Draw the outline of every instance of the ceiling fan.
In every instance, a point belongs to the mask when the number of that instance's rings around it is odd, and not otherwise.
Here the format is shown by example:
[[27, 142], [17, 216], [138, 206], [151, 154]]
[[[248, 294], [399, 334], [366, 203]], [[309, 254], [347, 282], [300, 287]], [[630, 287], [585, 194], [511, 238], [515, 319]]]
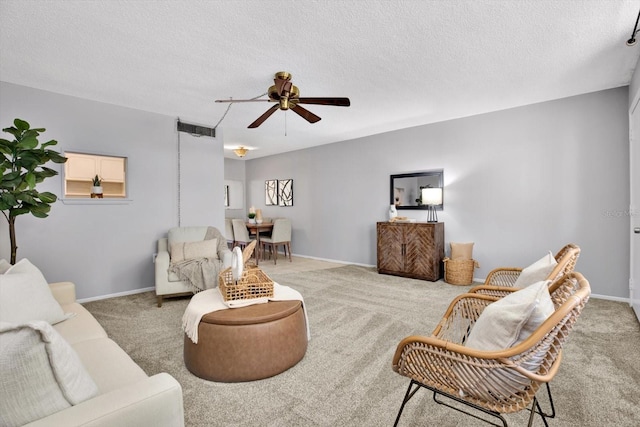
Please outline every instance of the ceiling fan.
[[216, 100], [215, 102], [225, 103], [248, 102], [278, 102], [247, 127], [249, 128], [257, 128], [277, 110], [291, 110], [309, 122], [314, 123], [318, 122], [321, 118], [298, 104], [309, 104], [339, 106], [347, 107], [351, 105], [349, 98], [341, 97], [299, 97], [300, 93], [298, 87], [291, 83], [292, 74], [283, 71], [275, 74], [274, 83], [267, 91], [268, 99], [228, 100]]

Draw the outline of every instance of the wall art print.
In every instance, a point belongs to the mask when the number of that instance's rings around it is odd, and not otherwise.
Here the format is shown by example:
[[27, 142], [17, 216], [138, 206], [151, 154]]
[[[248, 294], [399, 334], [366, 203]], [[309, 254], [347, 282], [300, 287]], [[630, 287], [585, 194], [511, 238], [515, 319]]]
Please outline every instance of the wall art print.
[[265, 206], [277, 206], [279, 202], [278, 197], [278, 180], [265, 180]]
[[293, 206], [293, 179], [288, 179], [284, 180], [278, 180], [278, 192], [279, 206]]

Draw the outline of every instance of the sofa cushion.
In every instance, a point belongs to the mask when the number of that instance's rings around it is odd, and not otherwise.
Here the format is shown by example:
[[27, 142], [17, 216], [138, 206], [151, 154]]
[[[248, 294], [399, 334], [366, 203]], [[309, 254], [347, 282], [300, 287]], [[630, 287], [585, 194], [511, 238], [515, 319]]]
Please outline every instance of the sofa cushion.
[[557, 264], [557, 262], [551, 252], [550, 252], [529, 266], [523, 269], [513, 286], [519, 288], [523, 288], [543, 280], [546, 280]]
[[5, 323], [0, 324], [0, 380], [0, 425], [7, 426], [22, 425], [31, 421], [42, 418], [95, 396], [99, 390], [85, 369], [78, 356], [67, 342], [45, 321], [33, 321], [20, 325]]
[[103, 328], [93, 316], [83, 306], [78, 303], [67, 304], [62, 306], [65, 312], [73, 312], [77, 315], [65, 321], [55, 324], [53, 327], [68, 343], [72, 345], [78, 342], [99, 338], [106, 338], [107, 334]]
[[194, 242], [178, 242], [171, 244], [170, 253], [171, 262], [175, 263], [190, 259], [201, 258], [206, 258], [219, 259], [217, 253], [218, 239], [215, 238], [206, 240]]
[[106, 393], [120, 388], [126, 385], [135, 383], [148, 377], [144, 371], [137, 365], [125, 351], [109, 338], [99, 338], [78, 342], [72, 345], [91, 377], [95, 382], [98, 388], [100, 394]]
[[542, 281], [512, 293], [501, 299], [488, 305], [478, 318], [469, 335], [465, 346], [479, 350], [488, 351], [503, 350], [516, 345], [525, 340], [553, 313], [555, 309], [548, 290], [549, 281]]
[[72, 316], [74, 313], [65, 314], [59, 303], [54, 298], [47, 282], [39, 269], [25, 258], [9, 268], [4, 274], [0, 275], [0, 321], [18, 324], [34, 320], [44, 320], [52, 324], [60, 322]]

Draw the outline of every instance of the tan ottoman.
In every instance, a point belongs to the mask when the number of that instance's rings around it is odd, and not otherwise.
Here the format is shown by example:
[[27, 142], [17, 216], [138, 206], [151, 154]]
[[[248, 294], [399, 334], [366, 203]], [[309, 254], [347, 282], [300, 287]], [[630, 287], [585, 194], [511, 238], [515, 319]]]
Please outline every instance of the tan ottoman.
[[186, 367], [195, 375], [204, 379], [221, 382], [236, 382], [256, 380], [274, 376], [293, 366], [303, 358], [307, 348], [307, 335], [306, 322], [301, 301], [276, 301], [244, 307], [214, 311], [203, 316], [198, 327], [198, 343], [194, 344], [188, 336], [184, 335], [184, 358]]

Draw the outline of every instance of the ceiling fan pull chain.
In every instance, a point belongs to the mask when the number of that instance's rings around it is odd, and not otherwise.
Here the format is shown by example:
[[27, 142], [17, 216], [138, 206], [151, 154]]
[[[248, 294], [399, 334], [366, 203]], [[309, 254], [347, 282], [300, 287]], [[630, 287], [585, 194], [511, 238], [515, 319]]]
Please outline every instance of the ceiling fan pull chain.
[[285, 112], [285, 116], [284, 114], [285, 118], [284, 116], [285, 122], [285, 138], [287, 135], [287, 114], [288, 116], [286, 109]]

